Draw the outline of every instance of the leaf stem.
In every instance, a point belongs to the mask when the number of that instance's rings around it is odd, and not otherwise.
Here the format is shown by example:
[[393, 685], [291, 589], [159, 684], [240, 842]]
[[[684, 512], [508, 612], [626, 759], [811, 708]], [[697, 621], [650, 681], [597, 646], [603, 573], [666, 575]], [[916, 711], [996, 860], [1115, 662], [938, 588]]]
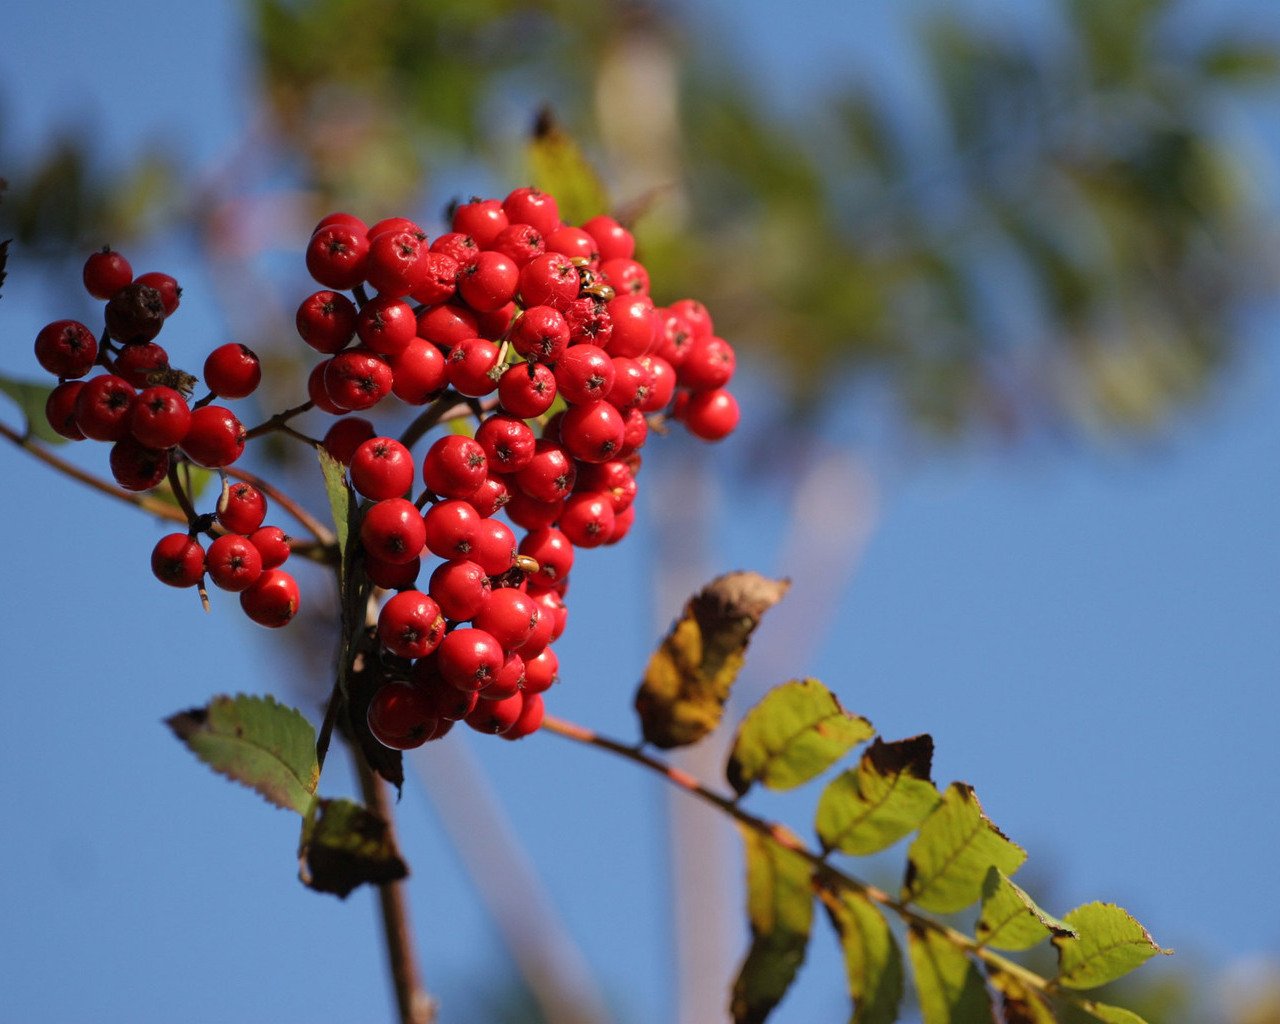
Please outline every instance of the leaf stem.
[[[433, 1024], [437, 1019], [437, 1005], [425, 988], [415, 952], [403, 881], [382, 883], [378, 886], [379, 904], [388, 961], [392, 976], [399, 1013], [400, 1024]], [[355, 763], [365, 806], [387, 822], [389, 839], [394, 846], [394, 810], [388, 796], [387, 785], [370, 767], [360, 751], [354, 748], [352, 759]]]
[[749, 814], [733, 799], [715, 792], [690, 774], [647, 752], [574, 723], [547, 715], [541, 728], [579, 743], [602, 749], [640, 765], [664, 777], [667, 781], [716, 807], [745, 826], [769, 838], [808, 861], [827, 879], [891, 910], [906, 922], [936, 933], [955, 946], [980, 959], [990, 968], [1013, 976], [1041, 993], [1064, 995], [1086, 1008], [1089, 1001], [1059, 989], [1049, 980], [1016, 962], [980, 945], [976, 939], [913, 909], [883, 890], [832, 866], [822, 854], [813, 851], [793, 832], [784, 825]]

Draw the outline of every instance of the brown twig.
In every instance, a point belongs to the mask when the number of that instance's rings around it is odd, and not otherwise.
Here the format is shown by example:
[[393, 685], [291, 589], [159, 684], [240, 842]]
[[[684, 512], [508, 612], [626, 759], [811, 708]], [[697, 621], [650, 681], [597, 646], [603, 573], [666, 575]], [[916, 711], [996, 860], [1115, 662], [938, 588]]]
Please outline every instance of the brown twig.
[[291, 419], [309, 410], [314, 407], [314, 401], [308, 400], [306, 402], [278, 413], [262, 423], [246, 431], [245, 437], [246, 441], [282, 427]]
[[[414, 947], [405, 891], [405, 882], [397, 881], [378, 885], [380, 911], [388, 960], [394, 985], [401, 1024], [433, 1024], [437, 1019], [437, 1005], [424, 987]], [[367, 808], [382, 817], [388, 825], [388, 839], [394, 844], [394, 813], [385, 782], [371, 769], [357, 748], [353, 753], [364, 802]]]
[[[410, 448], [431, 429], [443, 421], [472, 412], [472, 404], [475, 400], [466, 400], [453, 391], [448, 391], [426, 408], [404, 431], [399, 439], [406, 448]], [[481, 403], [481, 408], [486, 411], [496, 407], [496, 399]]]
[[689, 774], [644, 751], [563, 719], [547, 716], [543, 723], [543, 729], [579, 743], [608, 751], [642, 766], [662, 776], [669, 782], [717, 808], [747, 827], [769, 838], [808, 861], [827, 879], [891, 910], [906, 922], [939, 935], [996, 970], [1013, 976], [1041, 993], [1053, 992], [1069, 997], [1087, 1009], [1088, 1001], [1057, 989], [1049, 979], [981, 945], [976, 939], [915, 910], [878, 887], [865, 882], [831, 865], [824, 856], [811, 850], [794, 832], [782, 825], [750, 814], [734, 800], [711, 789]]

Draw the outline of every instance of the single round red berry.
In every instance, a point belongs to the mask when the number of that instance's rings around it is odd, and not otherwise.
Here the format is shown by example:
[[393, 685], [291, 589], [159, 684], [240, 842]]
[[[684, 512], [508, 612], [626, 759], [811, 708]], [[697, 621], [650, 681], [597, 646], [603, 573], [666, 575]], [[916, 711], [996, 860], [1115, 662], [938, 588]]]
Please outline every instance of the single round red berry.
[[510, 492], [504, 479], [491, 472], [477, 490], [468, 496], [468, 501], [482, 518], [487, 518], [493, 515], [506, 506], [510, 499]]
[[512, 191], [502, 202], [503, 210], [507, 217], [509, 224], [525, 224], [531, 226], [544, 236], [551, 234], [560, 227], [560, 219], [557, 202], [552, 195], [531, 187], [521, 187]]
[[598, 401], [590, 404], [570, 406], [565, 412], [560, 425], [560, 442], [580, 462], [601, 463], [612, 459], [623, 446], [626, 425], [623, 416], [614, 405], [606, 401]]
[[199, 583], [203, 575], [205, 556], [202, 547], [195, 539], [184, 533], [172, 533], [161, 538], [154, 547], [151, 557], [152, 572], [162, 583], [179, 588], [192, 587]]
[[453, 621], [470, 621], [484, 607], [490, 596], [491, 586], [488, 574], [476, 563], [466, 559], [456, 559], [444, 562], [433, 571], [429, 585], [429, 592], [447, 618]]
[[464, 499], [482, 484], [488, 472], [487, 460], [483, 448], [474, 439], [459, 435], [449, 435], [434, 442], [424, 458], [423, 479], [428, 489], [439, 496]]
[[261, 556], [264, 570], [277, 568], [285, 562], [291, 554], [290, 539], [280, 527], [270, 525], [260, 527], [249, 534], [249, 540], [258, 550]]
[[518, 487], [509, 494], [509, 499], [503, 510], [506, 515], [514, 524], [527, 530], [535, 530], [554, 524], [558, 519], [563, 508], [564, 500], [560, 499], [548, 502], [540, 501], [531, 497]]
[[546, 250], [543, 235], [528, 223], [512, 223], [496, 237], [491, 247], [495, 251], [507, 257], [518, 267], [526, 264], [536, 257], [544, 254]]
[[585, 492], [572, 495], [567, 499], [559, 521], [559, 528], [574, 546], [588, 548], [600, 546], [608, 541], [613, 530], [615, 517], [611, 502], [606, 495], [593, 492]]
[[500, 252], [488, 250], [480, 252], [473, 264], [461, 270], [458, 280], [458, 291], [465, 302], [474, 310], [485, 312], [499, 309], [514, 299], [520, 277], [520, 269], [515, 260]]
[[334, 402], [325, 388], [324, 379], [330, 360], [325, 359], [315, 365], [310, 371], [307, 381], [307, 389], [309, 398], [315, 407], [333, 415], [341, 415], [347, 411]]
[[117, 354], [112, 363], [114, 373], [127, 380], [136, 388], [144, 388], [151, 385], [151, 374], [169, 370], [169, 362], [167, 353], [163, 347], [153, 343], [128, 344]]
[[554, 364], [564, 352], [570, 341], [569, 326], [561, 312], [548, 305], [529, 307], [516, 321], [510, 333], [511, 346], [520, 355], [530, 360]]
[[464, 306], [452, 304], [446, 304], [427, 308], [419, 314], [417, 321], [417, 332], [419, 336], [446, 348], [450, 348], [466, 338], [478, 336], [478, 322], [475, 313]]
[[166, 317], [171, 316], [179, 306], [182, 290], [176, 279], [167, 273], [159, 272], [148, 272], [136, 277], [136, 283], [155, 289], [160, 295]]
[[286, 571], [279, 569], [265, 569], [253, 583], [240, 593], [241, 608], [252, 621], [270, 628], [278, 628], [287, 625], [297, 613], [300, 602], [300, 592], [295, 579]]
[[410, 295], [414, 301], [426, 306], [432, 306], [446, 302], [453, 297], [457, 289], [457, 280], [461, 267], [454, 257], [444, 252], [429, 251], [425, 259], [427, 271], [422, 280]]
[[578, 298], [580, 278], [577, 270], [568, 257], [557, 252], [549, 252], [531, 261], [520, 270], [518, 290], [524, 306], [549, 305], [559, 309]]
[[263, 572], [262, 555], [247, 537], [236, 534], [228, 534], [217, 538], [210, 545], [205, 557], [205, 566], [210, 579], [221, 589], [237, 593], [246, 589], [256, 581]]
[[334, 422], [321, 442], [330, 456], [344, 465], [348, 465], [354, 457], [355, 453], [364, 442], [376, 436], [375, 428], [370, 421], [361, 417], [348, 416]]
[[474, 626], [492, 635], [501, 645], [506, 652], [518, 651], [532, 634], [539, 618], [539, 609], [535, 601], [522, 591], [511, 587], [504, 587], [493, 590], [485, 607], [474, 617]]
[[512, 473], [524, 468], [532, 458], [535, 452], [536, 438], [532, 430], [522, 418], [495, 413], [487, 417], [477, 429], [475, 439], [484, 450], [491, 471], [502, 473]]
[[680, 417], [689, 432], [704, 440], [717, 441], [731, 434], [740, 420], [740, 411], [737, 401], [729, 391], [721, 389], [692, 394], [684, 406]]
[[357, 318], [356, 331], [362, 343], [373, 352], [389, 356], [403, 351], [416, 336], [417, 322], [413, 307], [402, 299], [381, 295], [366, 303], [360, 311]]
[[104, 374], [86, 381], [77, 394], [75, 405], [75, 417], [76, 425], [86, 438], [101, 441], [116, 441], [128, 436], [129, 426], [128, 418], [135, 396], [135, 391], [132, 385], [119, 376]]
[[318, 228], [309, 241], [305, 256], [307, 270], [317, 282], [327, 288], [341, 291], [351, 289], [365, 280], [366, 263], [370, 252], [370, 243], [363, 230], [349, 223], [335, 222]]
[[569, 404], [587, 404], [603, 400], [612, 388], [616, 373], [611, 357], [601, 348], [590, 344], [572, 345], [555, 365], [554, 372], [558, 391]]
[[346, 410], [362, 411], [373, 407], [391, 392], [393, 381], [393, 371], [383, 356], [361, 346], [339, 352], [330, 359], [324, 373], [324, 387], [333, 403]]
[[431, 243], [430, 252], [447, 256], [454, 261], [458, 270], [470, 265], [482, 249], [471, 236], [463, 232], [450, 232], [439, 236]]
[[437, 649], [436, 662], [441, 675], [447, 683], [462, 691], [479, 691], [495, 678], [501, 669], [506, 657], [501, 645], [491, 634], [475, 628], [464, 627], [454, 629], [446, 635]]
[[261, 363], [256, 353], [243, 344], [228, 343], [213, 350], [206, 359], [203, 372], [205, 383], [214, 394], [222, 398], [235, 399], [247, 397], [258, 387], [262, 377]]
[[525, 658], [525, 692], [531, 694], [542, 694], [555, 683], [558, 677], [558, 657], [550, 645], [535, 657]]
[[520, 714], [513, 725], [501, 734], [504, 740], [516, 740], [524, 738], [538, 731], [541, 727], [544, 720], [544, 708], [543, 699], [540, 693], [533, 693], [526, 690], [521, 694], [522, 706]]
[[170, 466], [169, 451], [145, 446], [132, 437], [127, 437], [113, 444], [109, 459], [109, 463], [113, 477], [122, 488], [129, 491], [144, 491], [155, 487], [165, 478]]
[[469, 726], [479, 732], [496, 735], [500, 735], [508, 731], [519, 718], [523, 707], [523, 696], [517, 692], [503, 699], [481, 700], [465, 720]]
[[471, 397], [481, 397], [494, 391], [497, 387], [499, 375], [498, 360], [498, 345], [484, 338], [475, 337], [463, 339], [453, 346], [446, 360], [446, 371], [450, 385], [461, 394]]
[[415, 337], [403, 351], [387, 357], [393, 372], [392, 392], [399, 399], [411, 405], [421, 405], [435, 397], [447, 386], [448, 382], [445, 358], [437, 346], [421, 337]]
[[51, 428], [59, 435], [69, 440], [84, 440], [85, 436], [76, 423], [75, 406], [79, 392], [84, 386], [84, 381], [74, 380], [61, 383], [51, 391], [46, 402], [45, 410], [46, 418]]
[[602, 261], [606, 262], [617, 259], [629, 259], [634, 255], [635, 241], [631, 232], [611, 217], [600, 215], [590, 219], [582, 225], [582, 229], [590, 235], [595, 242]]
[[412, 501], [402, 498], [390, 498], [375, 503], [366, 510], [360, 528], [360, 535], [363, 546], [370, 554], [389, 562], [408, 562], [419, 555], [425, 545], [425, 530], [422, 516]]
[[521, 541], [518, 548], [519, 553], [531, 557], [537, 561], [539, 568], [533, 579], [542, 585], [549, 586], [567, 579], [574, 561], [574, 550], [572, 544], [561, 530], [548, 526], [530, 531]]
[[428, 595], [415, 590], [405, 590], [391, 597], [380, 611], [377, 628], [380, 641], [387, 650], [397, 656], [412, 659], [424, 657], [436, 649], [445, 635], [445, 622], [438, 604]]
[[557, 386], [552, 369], [541, 363], [511, 364], [503, 373], [498, 382], [498, 395], [501, 406], [512, 415], [523, 419], [534, 418], [541, 415], [549, 409], [557, 396]]
[[40, 330], [35, 341], [35, 353], [37, 360], [46, 371], [60, 378], [79, 378], [88, 373], [95, 363], [98, 353], [97, 341], [91, 330], [84, 324], [74, 320], [65, 319], [52, 322]]
[[720, 338], [713, 336], [705, 339], [696, 339], [687, 352], [677, 371], [678, 383], [694, 392], [713, 390], [727, 384], [733, 376], [736, 363], [735, 352], [729, 343]]
[[421, 285], [429, 273], [428, 250], [424, 234], [419, 230], [392, 230], [383, 232], [370, 240], [365, 274], [369, 284], [384, 296], [392, 298], [407, 296]]
[[192, 462], [208, 468], [217, 468], [231, 465], [242, 455], [245, 445], [245, 429], [237, 417], [228, 409], [213, 404], [192, 411], [189, 429], [180, 443], [180, 447]]
[[259, 489], [248, 483], [240, 481], [232, 481], [220, 495], [215, 514], [218, 521], [223, 527], [234, 533], [247, 536], [259, 528], [265, 520], [268, 505], [265, 497]]
[[517, 550], [514, 534], [506, 524], [498, 520], [490, 518], [479, 520], [473, 533], [472, 548], [469, 558], [479, 564], [483, 570], [491, 576], [498, 576], [508, 571], [513, 565]]
[[452, 220], [453, 231], [470, 235], [482, 249], [487, 249], [502, 230], [508, 226], [509, 221], [501, 202], [495, 199], [478, 200], [458, 206], [454, 213]]
[[523, 656], [509, 652], [502, 667], [494, 679], [476, 695], [483, 701], [488, 702], [504, 700], [521, 692], [524, 682]]
[[295, 323], [299, 335], [307, 344], [317, 351], [328, 354], [337, 353], [347, 346], [355, 334], [357, 318], [357, 310], [353, 302], [343, 294], [330, 290], [322, 290], [314, 293], [302, 301], [296, 314]]
[[164, 449], [178, 444], [186, 435], [190, 427], [191, 412], [186, 401], [178, 391], [164, 386], [156, 386], [145, 389], [137, 395], [130, 409], [128, 423], [131, 435], [141, 443], [153, 448]]
[[591, 266], [598, 265], [600, 257], [595, 240], [586, 232], [579, 228], [563, 225], [546, 237], [547, 252], [562, 254], [570, 258], [584, 261]]
[[576, 468], [572, 459], [564, 447], [543, 437], [536, 444], [534, 456], [527, 465], [514, 476], [518, 489], [537, 501], [548, 503], [566, 498], [572, 490], [576, 476]]
[[374, 500], [403, 496], [413, 485], [416, 474], [416, 464], [410, 451], [397, 440], [386, 437], [373, 437], [361, 443], [349, 460], [349, 468], [352, 484], [364, 496]]
[[650, 279], [647, 271], [641, 263], [629, 258], [615, 258], [601, 262], [600, 274], [615, 290], [616, 296], [648, 296], [650, 289]]
[[384, 684], [375, 691], [367, 708], [366, 721], [372, 736], [384, 746], [397, 750], [415, 749], [439, 734], [439, 718], [433, 714], [427, 697], [420, 689], [405, 681], [393, 681]]
[[466, 501], [453, 499], [438, 502], [428, 509], [423, 517], [426, 534], [426, 545], [431, 552], [445, 559], [469, 558], [473, 549], [476, 530], [481, 519], [475, 508]]
[[365, 552], [364, 563], [365, 574], [374, 585], [387, 590], [400, 590], [414, 587], [421, 570], [421, 557], [416, 557], [408, 562], [398, 563], [388, 562]]
[[133, 281], [133, 270], [127, 259], [108, 246], [88, 256], [83, 269], [83, 281], [86, 289], [92, 297], [102, 300], [108, 300], [120, 289]]

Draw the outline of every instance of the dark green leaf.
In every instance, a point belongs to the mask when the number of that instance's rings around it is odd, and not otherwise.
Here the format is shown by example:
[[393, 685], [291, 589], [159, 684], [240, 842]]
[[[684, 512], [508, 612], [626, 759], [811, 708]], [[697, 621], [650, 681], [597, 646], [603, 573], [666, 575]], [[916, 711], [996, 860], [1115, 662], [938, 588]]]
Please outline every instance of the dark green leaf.
[[347, 800], [331, 800], [319, 799], [304, 820], [299, 853], [299, 877], [308, 887], [344, 898], [362, 883], [383, 884], [407, 877], [408, 871], [396, 848], [386, 821], [362, 806]]
[[764, 1021], [786, 992], [804, 959], [813, 916], [812, 865], [797, 853], [752, 829], [742, 827], [747, 864], [747, 906], [752, 939], [748, 953], [733, 987], [731, 1010], [735, 1024], [759, 1024]]
[[1161, 948], [1141, 924], [1117, 905], [1093, 901], [1066, 914], [1063, 921], [1077, 932], [1077, 937], [1056, 937], [1052, 940], [1059, 950], [1059, 969], [1056, 984], [1069, 988], [1088, 989], [1110, 982], [1130, 972], [1157, 954], [1168, 955], [1171, 951]]
[[317, 446], [317, 452], [332, 513], [339, 550], [339, 554], [345, 566], [347, 546], [354, 503], [352, 491], [346, 480], [346, 470], [344, 465], [332, 457], [324, 447]]
[[316, 734], [312, 726], [297, 710], [277, 703], [272, 697], [237, 696], [217, 696], [205, 707], [176, 714], [165, 721], [179, 739], [216, 772], [255, 790], [274, 805], [306, 815], [312, 806], [320, 772], [315, 753]]
[[933, 743], [928, 734], [890, 743], [877, 738], [864, 753], [856, 769], [843, 773], [827, 786], [819, 801], [816, 818], [816, 830], [824, 847], [857, 856], [869, 855], [888, 847], [916, 829], [942, 799], [930, 777]]
[[787, 682], [773, 689], [745, 716], [739, 728], [726, 769], [728, 781], [739, 795], [744, 794], [756, 780], [770, 788], [784, 790], [794, 788], [826, 770], [853, 747], [875, 733], [868, 720], [845, 711], [834, 694], [815, 678]]
[[913, 968], [923, 1024], [994, 1024], [994, 1012], [991, 999], [977, 966], [963, 951], [934, 930], [913, 926], [907, 931], [908, 948]]
[[1200, 57], [1201, 68], [1209, 75], [1217, 79], [1240, 82], [1273, 80], [1280, 72], [1280, 55], [1275, 48], [1246, 42], [1226, 42], [1209, 48]]
[[1029, 948], [1051, 936], [1075, 937], [1075, 930], [1044, 912], [1027, 894], [996, 867], [991, 867], [984, 885], [981, 914], [974, 934], [981, 944], [1003, 950], [1021, 950]]
[[651, 658], [635, 699], [645, 740], [665, 749], [695, 743], [719, 724], [725, 703], [741, 668], [748, 643], [763, 614], [783, 597], [790, 585], [787, 580], [772, 580], [753, 572], [733, 572], [715, 579], [687, 603], [682, 614]]
[[26, 431], [41, 441], [51, 444], [63, 444], [69, 440], [56, 433], [49, 424], [45, 411], [45, 406], [52, 389], [46, 385], [0, 376], [0, 391], [12, 399], [23, 413], [26, 423]]
[[904, 993], [904, 970], [901, 953], [884, 916], [877, 906], [861, 894], [847, 889], [837, 890], [823, 887], [818, 892], [841, 942], [850, 994], [855, 1007], [849, 1024], [890, 1024], [897, 1019], [898, 1009]]
[[994, 866], [1011, 875], [1025, 860], [1026, 852], [1005, 837], [985, 815], [971, 787], [962, 783], [953, 783], [947, 790], [940, 804], [924, 822], [908, 853], [909, 862], [902, 898], [926, 910], [942, 913], [958, 911], [979, 900], [989, 869]]
[[533, 185], [555, 197], [562, 220], [567, 224], [580, 224], [597, 215], [607, 213], [610, 207], [606, 191], [594, 169], [575, 141], [560, 128], [549, 110], [544, 110], [539, 115], [528, 150], [528, 161]]

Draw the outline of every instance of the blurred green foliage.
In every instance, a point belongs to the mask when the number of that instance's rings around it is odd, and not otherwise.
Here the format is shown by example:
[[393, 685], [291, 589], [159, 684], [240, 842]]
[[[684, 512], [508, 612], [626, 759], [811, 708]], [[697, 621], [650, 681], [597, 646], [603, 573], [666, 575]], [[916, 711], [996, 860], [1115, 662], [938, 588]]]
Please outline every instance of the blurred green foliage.
[[[723, 335], [760, 353], [799, 421], [837, 390], [866, 379], [890, 388], [913, 423], [941, 432], [1152, 428], [1204, 392], [1235, 347], [1233, 317], [1243, 301], [1268, 286], [1262, 205], [1246, 188], [1247, 169], [1216, 127], [1223, 106], [1274, 85], [1280, 50], [1245, 23], [1221, 38], [1187, 39], [1171, 26], [1172, 5], [1164, 0], [1057, 0], [1049, 5], [1054, 30], [1034, 37], [932, 3], [912, 24], [911, 43], [932, 108], [924, 118], [864, 76], [810, 99], [804, 120], [780, 113], [739, 56], [699, 39], [683, 7], [631, 0], [245, 0], [263, 121], [251, 135], [277, 182], [283, 166], [315, 214], [348, 207], [369, 218], [444, 207], [452, 181], [497, 191], [529, 179], [520, 139], [544, 102], [596, 160], [623, 216], [633, 216], [660, 302], [692, 292], [710, 305]], [[173, 160], [151, 153], [109, 180], [96, 176], [81, 133], [68, 133], [33, 161], [4, 163], [13, 191], [0, 210], [0, 233], [54, 248], [121, 240], [191, 217], [197, 205], [139, 199], [180, 193]]]

